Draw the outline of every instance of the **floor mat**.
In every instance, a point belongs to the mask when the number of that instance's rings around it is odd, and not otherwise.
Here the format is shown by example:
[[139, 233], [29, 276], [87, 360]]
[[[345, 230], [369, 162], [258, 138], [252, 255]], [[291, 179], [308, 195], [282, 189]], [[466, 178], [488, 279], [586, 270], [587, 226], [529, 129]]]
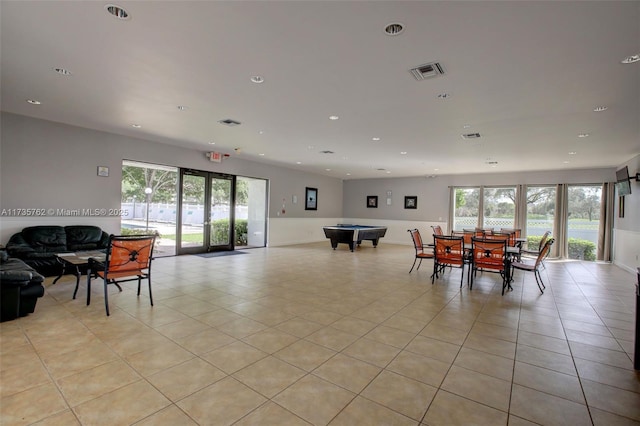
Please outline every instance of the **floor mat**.
[[212, 252], [206, 253], [196, 254], [196, 256], [207, 258], [216, 257], [227, 256], [234, 255], [247, 254], [246, 252], [236, 251], [223, 251], [219, 252]]

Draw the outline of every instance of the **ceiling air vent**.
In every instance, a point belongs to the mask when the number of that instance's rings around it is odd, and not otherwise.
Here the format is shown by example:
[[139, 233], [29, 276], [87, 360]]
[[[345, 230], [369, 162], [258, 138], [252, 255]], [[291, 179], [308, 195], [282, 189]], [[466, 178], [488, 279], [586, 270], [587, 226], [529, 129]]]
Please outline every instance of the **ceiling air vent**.
[[428, 78], [432, 78], [444, 74], [444, 71], [440, 63], [436, 62], [421, 65], [410, 70], [416, 80], [420, 81]]
[[334, 152], [329, 150], [324, 150], [319, 152], [322, 154], [334, 154]]
[[241, 123], [237, 121], [230, 119], [226, 119], [218, 121], [221, 124], [226, 125], [231, 127], [240, 125]]
[[461, 135], [463, 139], [477, 139], [481, 137], [482, 136], [478, 133], [466, 133], [468, 134], [463, 134]]

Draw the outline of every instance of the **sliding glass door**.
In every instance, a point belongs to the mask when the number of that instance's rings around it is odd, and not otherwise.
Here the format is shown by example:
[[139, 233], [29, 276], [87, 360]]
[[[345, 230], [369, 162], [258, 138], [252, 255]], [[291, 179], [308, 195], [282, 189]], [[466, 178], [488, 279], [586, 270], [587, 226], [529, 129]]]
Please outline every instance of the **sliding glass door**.
[[527, 188], [527, 196], [526, 201], [527, 203], [526, 230], [525, 234], [529, 237], [540, 237], [546, 232], [553, 234], [555, 218], [556, 202], [556, 186], [533, 186]]
[[599, 235], [602, 192], [602, 185], [570, 185], [568, 188], [568, 198], [567, 203], [568, 207], [567, 220], [567, 257], [571, 259], [592, 260], [596, 260], [596, 253]]

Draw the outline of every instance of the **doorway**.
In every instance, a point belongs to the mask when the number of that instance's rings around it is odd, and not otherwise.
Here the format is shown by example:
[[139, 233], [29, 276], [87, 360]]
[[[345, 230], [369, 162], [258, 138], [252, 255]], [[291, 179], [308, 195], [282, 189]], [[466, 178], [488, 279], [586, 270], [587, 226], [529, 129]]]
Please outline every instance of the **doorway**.
[[210, 172], [187, 169], [180, 169], [180, 175], [179, 186], [177, 244], [177, 254], [189, 254], [204, 253], [214, 251], [229, 251], [234, 249], [235, 187], [235, 176]]

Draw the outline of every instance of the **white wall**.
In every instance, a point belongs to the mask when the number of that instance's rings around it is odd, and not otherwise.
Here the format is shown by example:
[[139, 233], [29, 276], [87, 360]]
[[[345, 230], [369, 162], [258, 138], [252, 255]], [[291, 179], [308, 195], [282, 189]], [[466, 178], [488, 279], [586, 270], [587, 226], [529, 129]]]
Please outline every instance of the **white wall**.
[[[616, 197], [615, 222], [615, 230], [613, 240], [613, 255], [615, 264], [633, 273], [640, 267], [640, 183], [633, 179], [631, 180], [631, 194], [624, 197], [625, 199], [624, 218], [619, 217], [618, 200]], [[635, 176], [640, 170], [640, 154], [617, 168], [628, 166], [630, 176]]]
[[341, 219], [334, 217], [304, 218], [286, 218], [278, 217], [269, 219], [269, 226], [270, 232], [268, 246], [280, 246], [307, 243], [321, 241], [325, 240], [324, 232], [322, 228], [323, 226], [341, 223]]
[[[220, 164], [208, 161], [204, 155], [208, 146], [200, 150], [183, 148], [1, 112], [0, 145], [0, 209], [35, 208], [52, 209], [119, 209], [121, 193], [121, 166], [124, 159], [262, 178], [270, 180], [268, 235], [269, 245], [284, 245], [325, 240], [321, 226], [339, 223], [352, 223], [389, 226], [385, 242], [411, 245], [406, 229], [416, 228], [428, 233], [431, 225], [439, 224], [446, 229], [450, 186], [521, 184], [595, 183], [615, 180], [615, 168], [585, 170], [543, 171], [539, 172], [440, 176], [430, 179], [422, 177], [385, 179], [341, 180], [231, 157]], [[640, 264], [640, 183], [632, 181], [632, 195], [626, 197], [625, 218], [615, 217], [614, 246], [614, 263], [633, 272]], [[45, 224], [95, 224], [110, 232], [118, 233], [120, 229], [120, 217], [2, 217], [0, 221], [0, 243], [5, 244], [11, 235], [26, 226]], [[318, 211], [304, 211], [304, 191], [306, 186], [318, 188]], [[418, 196], [418, 208], [413, 210], [404, 209], [404, 195]], [[640, 155], [625, 163], [633, 175], [640, 170]], [[365, 206], [367, 195], [378, 195], [379, 207], [373, 210]], [[109, 166], [111, 175], [105, 178], [97, 176], [97, 166]], [[386, 205], [386, 191], [392, 191], [392, 204]], [[293, 196], [299, 201], [294, 205]]]
[[433, 242], [433, 231], [431, 226], [439, 225], [446, 230], [446, 221], [428, 221], [406, 220], [379, 219], [345, 218], [342, 223], [347, 223], [363, 225], [386, 226], [387, 230], [385, 237], [379, 243], [388, 243], [413, 246], [411, 237], [407, 230], [415, 228], [419, 230], [425, 243]]
[[[301, 218], [340, 218], [342, 214], [342, 180], [254, 162], [232, 157], [220, 163], [212, 163], [204, 156], [209, 146], [203, 146], [202, 150], [189, 149], [41, 120], [2, 112], [0, 134], [0, 209], [116, 209], [120, 208], [122, 163], [124, 159], [267, 179], [270, 183], [269, 216], [285, 220]], [[43, 224], [96, 224], [109, 232], [118, 233], [120, 229], [120, 217], [11, 217], [1, 216], [0, 221], [0, 243], [5, 244], [11, 235], [24, 227]], [[304, 211], [304, 192], [306, 186], [318, 188], [318, 211]], [[109, 177], [97, 177], [97, 166], [107, 166], [110, 170]], [[270, 235], [272, 241], [287, 240], [276, 235]], [[294, 194], [299, 200], [297, 204], [290, 203]], [[285, 203], [285, 214], [280, 210]], [[340, 219], [331, 219], [331, 224]]]
[[[589, 184], [615, 181], [615, 172], [617, 168], [613, 168], [528, 172], [504, 174], [446, 175], [435, 177], [349, 180], [344, 182], [344, 210], [345, 222], [353, 223], [390, 226], [384, 241], [410, 245], [411, 241], [406, 234], [406, 229], [417, 228], [423, 233], [431, 234], [430, 225], [440, 224], [444, 230], [448, 230], [449, 186], [510, 185], [521, 184], [534, 185], [566, 183], [575, 184]], [[625, 218], [618, 218], [617, 201], [614, 221], [613, 256], [615, 264], [633, 273], [640, 264], [640, 183], [632, 182], [632, 195], [626, 196]], [[417, 210], [404, 209], [404, 196], [418, 196]], [[640, 155], [627, 162], [630, 174], [640, 171]], [[369, 194], [379, 196], [378, 208], [366, 208], [366, 198]], [[389, 207], [385, 201], [387, 191], [392, 191], [392, 203]]]
[[[463, 175], [443, 175], [433, 178], [419, 177], [405, 178], [349, 180], [344, 182], [344, 216], [372, 219], [382, 219], [389, 218], [413, 221], [446, 222], [449, 210], [449, 186], [460, 186], [536, 184], [581, 183], [601, 183], [615, 180], [615, 168], [603, 168], [601, 169], [566, 170], [512, 173], [475, 174]], [[404, 209], [404, 196], [418, 196], [417, 210]], [[365, 198], [369, 195], [378, 195], [378, 208], [367, 208]], [[386, 204], [387, 191], [392, 191], [392, 202], [390, 206]]]

